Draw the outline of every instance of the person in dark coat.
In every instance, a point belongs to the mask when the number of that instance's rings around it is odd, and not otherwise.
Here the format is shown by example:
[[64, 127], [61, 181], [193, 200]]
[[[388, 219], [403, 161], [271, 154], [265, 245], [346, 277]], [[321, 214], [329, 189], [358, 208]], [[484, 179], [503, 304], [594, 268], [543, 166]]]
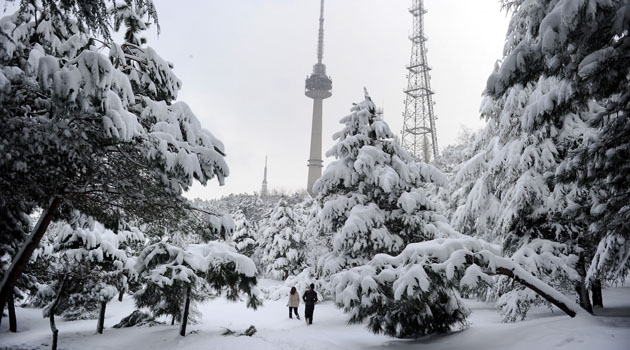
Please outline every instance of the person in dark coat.
[[307, 325], [312, 324], [313, 318], [314, 306], [318, 299], [317, 294], [314, 290], [315, 287], [313, 283], [312, 283], [309, 290], [303, 293], [302, 300], [304, 301], [305, 307], [304, 315]]

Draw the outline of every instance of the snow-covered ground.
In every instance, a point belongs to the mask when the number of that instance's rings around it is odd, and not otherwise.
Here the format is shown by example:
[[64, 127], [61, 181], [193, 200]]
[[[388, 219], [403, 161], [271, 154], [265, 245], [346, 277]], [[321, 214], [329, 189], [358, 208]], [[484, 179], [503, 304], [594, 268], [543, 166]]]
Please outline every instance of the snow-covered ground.
[[[120, 329], [106, 328], [103, 335], [95, 334], [96, 320], [89, 320], [65, 322], [58, 318], [57, 325], [60, 330], [59, 349], [116, 349], [149, 350], [176, 349], [188, 350], [233, 349], [288, 349], [292, 350], [361, 349], [515, 349], [533, 350], [554, 349], [623, 349], [630, 350], [630, 286], [606, 289], [604, 295], [605, 308], [597, 311], [598, 317], [580, 317], [572, 319], [558, 311], [552, 312], [546, 309], [533, 309], [525, 321], [511, 324], [502, 323], [492, 304], [468, 301], [473, 311], [469, 319], [470, 327], [462, 331], [456, 331], [449, 334], [410, 340], [403, 340], [372, 334], [361, 325], [346, 325], [346, 316], [329, 301], [316, 306], [313, 326], [307, 326], [303, 320], [289, 319], [285, 300], [266, 301], [263, 307], [256, 311], [245, 308], [244, 303], [231, 303], [218, 299], [202, 304], [199, 309], [203, 314], [200, 324], [188, 326], [189, 334], [185, 337], [178, 336], [178, 326], [163, 325], [159, 326]], [[4, 317], [0, 330], [0, 349], [49, 349], [51, 338], [48, 319], [43, 319], [41, 309], [17, 308], [18, 333], [8, 333], [8, 320]], [[109, 328], [133, 310], [133, 300], [127, 296], [123, 302], [113, 301], [109, 304], [105, 324]], [[221, 336], [225, 327], [238, 331], [243, 331], [252, 324], [259, 330], [253, 337]], [[300, 314], [304, 311], [301, 305]]]

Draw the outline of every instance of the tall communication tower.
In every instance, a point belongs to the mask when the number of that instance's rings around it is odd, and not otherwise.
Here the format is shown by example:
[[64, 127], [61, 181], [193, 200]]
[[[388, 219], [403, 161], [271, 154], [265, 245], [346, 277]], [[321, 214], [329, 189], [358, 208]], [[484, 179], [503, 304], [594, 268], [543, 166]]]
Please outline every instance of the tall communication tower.
[[323, 27], [324, 21], [324, 0], [320, 1], [320, 12], [317, 51], [317, 62], [313, 67], [313, 73], [305, 80], [305, 95], [313, 100], [312, 129], [311, 133], [310, 156], [307, 163], [308, 167], [307, 190], [309, 194], [314, 195], [313, 190], [313, 185], [317, 179], [321, 176], [323, 164], [322, 155], [322, 118], [323, 100], [331, 96], [332, 84], [332, 80], [326, 74], [326, 67], [323, 63], [323, 49], [324, 31]]
[[432, 97], [433, 93], [430, 86], [430, 69], [427, 62], [427, 52], [425, 44], [427, 39], [424, 35], [424, 24], [423, 17], [426, 12], [423, 5], [423, 0], [412, 0], [412, 5], [409, 10], [413, 17], [413, 29], [410, 38], [412, 45], [410, 64], [406, 67], [408, 71], [408, 82], [407, 87], [404, 91], [406, 95], [405, 104], [403, 115], [404, 120], [401, 135], [402, 145], [415, 159], [422, 159], [426, 162], [436, 158], [438, 154], [438, 148], [435, 124], [434, 105]]

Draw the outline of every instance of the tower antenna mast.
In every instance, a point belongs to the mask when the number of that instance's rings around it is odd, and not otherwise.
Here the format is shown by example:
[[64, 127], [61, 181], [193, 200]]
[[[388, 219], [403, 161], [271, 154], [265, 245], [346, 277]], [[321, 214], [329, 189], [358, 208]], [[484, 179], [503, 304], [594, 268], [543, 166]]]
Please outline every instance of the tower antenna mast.
[[412, 33], [409, 38], [412, 44], [410, 63], [407, 67], [408, 72], [407, 76], [408, 82], [404, 92], [406, 96], [403, 114], [403, 126], [401, 134], [402, 145], [414, 158], [428, 162], [438, 156], [438, 147], [435, 123], [434, 104], [432, 96], [435, 92], [431, 91], [429, 69], [427, 59], [427, 50], [425, 44], [427, 40], [424, 34], [424, 15], [426, 11], [423, 4], [423, 0], [412, 0], [412, 5], [409, 11], [413, 17], [413, 26]]

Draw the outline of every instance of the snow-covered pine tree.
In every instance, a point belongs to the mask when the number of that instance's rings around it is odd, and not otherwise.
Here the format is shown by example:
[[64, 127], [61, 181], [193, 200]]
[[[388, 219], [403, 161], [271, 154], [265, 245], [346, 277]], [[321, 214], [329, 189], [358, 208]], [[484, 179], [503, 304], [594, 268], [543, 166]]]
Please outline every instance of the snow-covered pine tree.
[[311, 269], [311, 274], [316, 275], [319, 258], [330, 252], [330, 247], [331, 237], [328, 235], [324, 235], [320, 229], [319, 218], [322, 209], [318, 201], [313, 198], [307, 193], [302, 201], [296, 205], [296, 211], [298, 218], [297, 231], [301, 233], [301, 236], [305, 246], [308, 247], [305, 251], [305, 265]]
[[[433, 166], [413, 161], [409, 155], [394, 142], [393, 135], [388, 126], [375, 112], [375, 106], [366, 92], [364, 101], [353, 106], [352, 113], [341, 120], [345, 127], [333, 137], [339, 141], [326, 155], [338, 158], [329, 165], [314, 187], [324, 205], [320, 217], [321, 229], [332, 236], [333, 249], [331, 253], [320, 260], [320, 267], [326, 276], [331, 276], [337, 305], [351, 315], [349, 322], [354, 323], [369, 319], [370, 331], [401, 337], [414, 336], [447, 331], [454, 323], [464, 323], [468, 310], [460, 301], [453, 282], [438, 272], [427, 272], [422, 279], [411, 273], [423, 268], [420, 261], [377, 264], [368, 263], [379, 253], [400, 254], [409, 244], [447, 237], [463, 237], [453, 230], [428, 197], [427, 183], [444, 184], [444, 175]], [[404, 297], [397, 285], [404, 282], [410, 287]], [[418, 277], [412, 287], [414, 277]]]
[[208, 200], [209, 201], [197, 199], [193, 200], [193, 205], [198, 208], [216, 213], [234, 213], [240, 210], [248, 221], [256, 224], [260, 222], [265, 213], [271, 210], [279, 198], [272, 204], [267, 203], [267, 198], [264, 200], [259, 196], [255, 194], [229, 194], [218, 199]]
[[630, 95], [628, 91], [630, 68], [626, 58], [630, 56], [630, 7], [627, 1], [598, 2], [596, 7], [587, 8], [574, 16], [589, 24], [586, 28], [577, 27], [572, 31], [580, 34], [582, 38], [568, 39], [574, 53], [571, 57], [570, 73], [576, 85], [578, 98], [573, 103], [580, 106], [587, 122], [595, 131], [587, 135], [557, 172], [562, 182], [570, 186], [577, 186], [579, 190], [569, 193], [573, 196], [564, 210], [567, 216], [584, 222], [589, 231], [580, 238], [580, 243], [585, 249], [586, 281], [593, 293], [593, 305], [603, 306], [601, 284], [625, 279], [630, 269], [630, 196], [630, 162], [630, 117]]
[[321, 177], [313, 186], [318, 195], [318, 200], [323, 203], [320, 219], [321, 230], [332, 238], [332, 252], [321, 259], [319, 266], [324, 275], [329, 275], [354, 266], [362, 265], [379, 253], [397, 254], [409, 243], [450, 236], [454, 232], [444, 217], [435, 211], [435, 206], [429, 199], [425, 187], [426, 183], [444, 184], [445, 179], [442, 173], [433, 166], [413, 161], [407, 152], [394, 142], [393, 134], [386, 123], [375, 113], [375, 106], [365, 91], [365, 101], [351, 107], [352, 114], [341, 119], [344, 128], [333, 136], [338, 142], [325, 154], [338, 159], [329, 164]]
[[[207, 244], [221, 248], [223, 244], [215, 241], [226, 241], [226, 235], [231, 235], [234, 228], [234, 222], [230, 215], [215, 214], [200, 202], [190, 203], [190, 209], [179, 221], [157, 221], [142, 226], [149, 241], [139, 252], [135, 268], [138, 275], [138, 287], [133, 295], [137, 308], [149, 308], [154, 319], [161, 316], [171, 316], [171, 324], [184, 319], [194, 320], [200, 315], [195, 305], [210, 296], [222, 294], [225, 289], [241, 288], [234, 285], [240, 277], [226, 282], [225, 277], [237, 273], [237, 271], [227, 271], [230, 267], [235, 268], [228, 258], [221, 267], [224, 276], [216, 279], [216, 283], [227, 283], [222, 286], [216, 284], [210, 289], [208, 282], [203, 279], [208, 278], [207, 273], [182, 261], [183, 257], [195, 260], [187, 249], [191, 246]], [[210, 264], [212, 259], [221, 259], [221, 252], [209, 252], [206, 258]], [[245, 283], [250, 290], [255, 284], [255, 280]], [[196, 274], [187, 280], [183, 277], [188, 273]], [[244, 258], [232, 250], [234, 256], [239, 259]], [[245, 284], [241, 291], [247, 294]], [[182, 323], [181, 328], [185, 331], [186, 325]], [[180, 275], [179, 270], [187, 271]], [[257, 307], [258, 301], [252, 301]], [[183, 305], [188, 299], [188, 306]]]
[[445, 147], [433, 162], [434, 165], [449, 177], [454, 176], [457, 172], [458, 167], [466, 160], [470, 158], [475, 140], [479, 134], [481, 130], [475, 131], [463, 125], [461, 125], [454, 143]]
[[233, 219], [235, 224], [234, 233], [233, 233], [230, 241], [238, 252], [249, 257], [253, 256], [256, 245], [256, 232], [258, 231], [255, 223], [251, 223], [240, 210], [233, 214]]
[[[567, 215], [566, 208], [571, 208], [575, 192], [580, 191], [572, 182], [560, 182], [556, 175], [564, 162], [572, 160], [577, 146], [594, 131], [586, 122], [599, 100], [603, 105], [608, 98], [621, 92], [612, 93], [609, 87], [627, 81], [627, 68], [612, 56], [610, 62], [602, 52], [612, 53], [608, 47], [619, 45], [627, 27], [627, 6], [625, 1], [519, 0], [505, 0], [502, 5], [513, 13], [505, 43], [504, 58], [489, 77], [481, 110], [488, 123], [477, 152], [463, 172], [475, 167], [479, 171], [461, 208], [456, 225], [462, 232], [472, 225], [479, 236], [502, 243], [507, 252], [514, 252], [533, 239], [541, 238], [569, 244], [577, 252], [576, 243], [587, 248], [592, 245], [586, 236], [588, 221], [575, 220], [575, 215]], [[595, 69], [600, 59], [607, 62], [601, 77], [606, 82], [601, 89], [606, 98], [594, 92], [598, 87], [591, 86], [584, 81], [591, 69]], [[589, 249], [584, 249], [577, 263], [577, 269], [584, 279], [578, 285], [584, 307], [590, 309], [587, 292], [584, 287], [586, 266], [589, 262]]]
[[302, 201], [294, 205], [293, 213], [297, 220], [295, 229], [302, 239], [303, 253], [303, 261], [300, 267], [287, 277], [282, 284], [269, 286], [261, 289], [267, 299], [276, 300], [286, 297], [292, 287], [296, 287], [300, 293], [309, 289], [311, 283], [315, 283], [315, 289], [319, 296], [319, 300], [323, 300], [332, 295], [332, 291], [329, 281], [319, 278], [317, 266], [319, 258], [330, 252], [330, 237], [320, 234], [318, 217], [321, 209], [318, 202], [307, 193], [304, 193]]
[[247, 306], [254, 309], [262, 304], [258, 297], [256, 286], [256, 268], [252, 260], [238, 253], [232, 248], [222, 243], [216, 242], [197, 244], [190, 244], [180, 247], [163, 241], [149, 246], [143, 250], [138, 258], [137, 268], [146, 286], [134, 296], [138, 307], [148, 307], [156, 318], [161, 315], [169, 315], [180, 320], [180, 335], [185, 336], [190, 310], [194, 310], [194, 303], [211, 296], [225, 295], [228, 300], [237, 301], [243, 293], [248, 297]]
[[136, 268], [139, 274], [142, 287], [133, 295], [137, 309], [145, 308], [150, 311], [153, 318], [164, 316], [170, 317], [170, 322], [172, 326], [177, 321], [182, 321], [184, 299], [186, 291], [188, 285], [194, 286], [187, 297], [193, 302], [189, 304], [189, 318], [194, 321], [199, 315], [196, 305], [199, 300], [203, 300], [204, 296], [198, 292], [200, 286], [196, 285], [198, 279], [188, 279], [176, 278], [181, 270], [189, 270], [184, 266], [180, 266], [183, 262], [173, 261], [181, 253], [183, 242], [172, 243], [162, 242], [147, 245], [141, 252], [138, 259]]
[[448, 220], [452, 222], [454, 217], [461, 202], [460, 188], [464, 186], [459, 182], [455, 181], [455, 178], [461, 168], [471, 157], [473, 153], [473, 147], [480, 131], [474, 132], [465, 126], [461, 126], [456, 142], [444, 148], [432, 164], [442, 171], [447, 178], [448, 182], [447, 186], [431, 186], [435, 202], [439, 204]]
[[298, 219], [285, 199], [281, 198], [265, 220], [263, 226], [260, 226], [260, 235], [258, 243], [261, 253], [261, 262], [264, 267], [264, 273], [276, 279], [285, 279], [290, 275], [296, 275], [302, 271], [304, 262], [304, 244], [301, 234], [295, 229], [298, 223]]
[[478, 181], [486, 172], [493, 154], [492, 149], [487, 152], [485, 148], [492, 136], [494, 128], [487, 127], [478, 133], [460, 164], [453, 169], [454, 173], [447, 188], [451, 200], [446, 207], [453, 226], [461, 232], [465, 232], [469, 235], [491, 238], [491, 233], [495, 223], [495, 217], [499, 201], [494, 192], [489, 189], [485, 181]]
[[[53, 0], [41, 2], [24, 1], [18, 12], [0, 19], [0, 120], [0, 153], [0, 194], [4, 198], [30, 204], [28, 215], [37, 207], [43, 208], [43, 214], [5, 274], [0, 293], [0, 305], [4, 305], [12, 289], [55, 214], [70, 214], [74, 208], [109, 226], [111, 218], [117, 216], [123, 221], [146, 221], [163, 220], [170, 215], [175, 221], [186, 201], [180, 195], [196, 180], [204, 184], [216, 175], [221, 182], [228, 174], [222, 143], [204, 129], [186, 104], [174, 101], [181, 84], [172, 72], [172, 67], [151, 48], [133, 42], [133, 35], [126, 35], [127, 41], [121, 45], [113, 43], [108, 34], [112, 24], [112, 17], [106, 9], [111, 2], [107, 0], [93, 0], [77, 2], [61, 2]], [[152, 1], [127, 1], [127, 8], [113, 8], [118, 20], [131, 28], [128, 33], [137, 33], [156, 18]], [[104, 46], [109, 56], [100, 52]]]
[[578, 2], [537, 0], [533, 1], [504, 1], [504, 6], [513, 11], [505, 47], [505, 57], [488, 79], [484, 100], [481, 110], [488, 123], [482, 135], [483, 142], [478, 153], [473, 158], [475, 163], [484, 162], [483, 170], [469, 193], [465, 206], [467, 216], [488, 218], [483, 222], [478, 222], [477, 232], [489, 239], [510, 239], [509, 249], [516, 250], [520, 245], [517, 241], [538, 237], [559, 238], [570, 236], [577, 231], [571, 224], [549, 219], [556, 212], [555, 202], [547, 200], [554, 194], [553, 174], [557, 166], [566, 156], [575, 142], [586, 130], [578, 111], [572, 106], [576, 88], [562, 72], [562, 60], [570, 56], [565, 49], [567, 30], [578, 27], [580, 18], [574, 18], [580, 6]]

